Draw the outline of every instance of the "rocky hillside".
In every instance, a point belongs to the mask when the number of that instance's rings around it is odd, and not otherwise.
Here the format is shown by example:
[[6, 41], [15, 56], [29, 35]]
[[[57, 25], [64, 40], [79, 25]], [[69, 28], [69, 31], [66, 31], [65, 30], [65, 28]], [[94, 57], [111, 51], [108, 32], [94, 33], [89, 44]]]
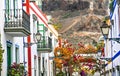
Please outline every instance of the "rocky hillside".
[[108, 15], [108, 2], [109, 4], [108, 0], [44, 0], [43, 3], [43, 10], [46, 14], [51, 15], [52, 15], [53, 19], [56, 22], [58, 22], [63, 26], [57, 31], [62, 34], [62, 37], [67, 39], [69, 42], [74, 43], [80, 42], [87, 43], [91, 43], [97, 41], [101, 34], [100, 29], [101, 22], [103, 21], [104, 16]]

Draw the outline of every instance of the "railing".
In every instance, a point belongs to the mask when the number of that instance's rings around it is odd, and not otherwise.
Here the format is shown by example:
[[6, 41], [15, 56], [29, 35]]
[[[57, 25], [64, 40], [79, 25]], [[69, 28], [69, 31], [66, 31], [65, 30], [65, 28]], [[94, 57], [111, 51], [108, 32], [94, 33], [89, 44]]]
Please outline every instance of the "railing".
[[40, 42], [38, 47], [41, 48], [52, 48], [52, 39], [49, 37], [43, 37], [43, 38], [42, 42]]
[[38, 43], [37, 47], [40, 49], [37, 51], [49, 51], [47, 50], [51, 51], [52, 49], [52, 39], [49, 37], [44, 37], [46, 36], [42, 37], [43, 38], [40, 43]]
[[5, 28], [9, 28], [7, 27], [12, 28], [23, 28], [29, 31], [30, 31], [30, 16], [22, 9], [5, 9]]

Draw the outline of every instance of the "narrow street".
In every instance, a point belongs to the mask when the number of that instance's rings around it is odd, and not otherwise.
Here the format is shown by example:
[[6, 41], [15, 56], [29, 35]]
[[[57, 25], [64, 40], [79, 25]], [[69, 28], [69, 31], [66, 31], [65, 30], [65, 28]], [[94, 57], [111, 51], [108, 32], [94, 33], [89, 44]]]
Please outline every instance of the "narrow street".
[[120, 76], [120, 0], [1, 0], [0, 5], [0, 25], [1, 23], [0, 30], [0, 76]]

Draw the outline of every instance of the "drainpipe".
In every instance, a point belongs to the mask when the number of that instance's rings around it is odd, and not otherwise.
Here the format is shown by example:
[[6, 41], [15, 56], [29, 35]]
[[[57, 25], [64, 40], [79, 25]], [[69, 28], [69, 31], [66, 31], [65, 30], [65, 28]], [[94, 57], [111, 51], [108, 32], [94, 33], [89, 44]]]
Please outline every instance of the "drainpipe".
[[[31, 67], [32, 67], [31, 64], [31, 46], [28, 46], [28, 76], [32, 76], [32, 72]], [[26, 10], [27, 14], [30, 14], [29, 7], [29, 0], [26, 0]], [[27, 43], [30, 44], [31, 42], [30, 34], [27, 38]]]

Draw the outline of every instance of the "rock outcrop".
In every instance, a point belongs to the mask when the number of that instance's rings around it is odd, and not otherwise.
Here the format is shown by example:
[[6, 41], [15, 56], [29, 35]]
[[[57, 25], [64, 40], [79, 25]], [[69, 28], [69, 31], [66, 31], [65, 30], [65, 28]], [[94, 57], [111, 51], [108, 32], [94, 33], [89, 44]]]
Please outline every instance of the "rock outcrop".
[[104, 17], [107, 15], [108, 15], [108, 2], [109, 4], [108, 0], [44, 0], [43, 5], [43, 11], [47, 14], [52, 15], [52, 17], [62, 24], [62, 28], [61, 28], [57, 31], [60, 33], [62, 33], [62, 37], [68, 40], [69, 42], [74, 43], [80, 42], [87, 43], [93, 43], [91, 42], [96, 41], [97, 43], [99, 36], [100, 38], [101, 33], [100, 30], [100, 26], [102, 22]]

